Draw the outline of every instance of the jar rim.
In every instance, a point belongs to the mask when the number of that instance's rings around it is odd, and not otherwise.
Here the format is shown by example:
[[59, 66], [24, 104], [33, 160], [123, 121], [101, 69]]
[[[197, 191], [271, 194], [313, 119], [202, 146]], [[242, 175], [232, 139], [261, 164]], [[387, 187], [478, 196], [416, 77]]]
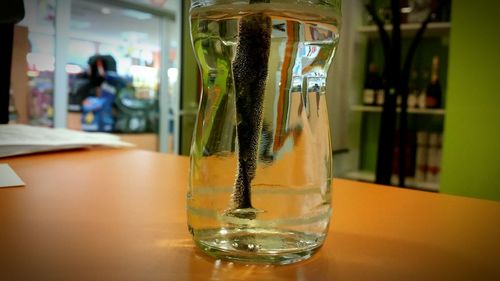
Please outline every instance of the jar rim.
[[[341, 0], [291, 0], [293, 1], [287, 0], [269, 0], [273, 3], [297, 4], [314, 5], [325, 6], [329, 6], [336, 9], [340, 12], [341, 6]], [[191, 0], [191, 9], [210, 6], [214, 5], [233, 4], [244, 5], [249, 4], [249, 0]]]

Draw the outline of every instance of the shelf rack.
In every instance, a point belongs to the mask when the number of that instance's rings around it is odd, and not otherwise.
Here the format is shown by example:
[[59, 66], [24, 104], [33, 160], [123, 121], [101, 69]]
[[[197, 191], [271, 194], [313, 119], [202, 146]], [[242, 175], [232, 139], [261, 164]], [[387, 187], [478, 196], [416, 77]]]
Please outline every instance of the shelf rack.
[[[429, 23], [423, 37], [437, 37], [449, 34], [451, 29], [451, 24], [448, 22], [433, 22]], [[406, 23], [401, 25], [401, 31], [403, 37], [410, 37], [415, 35], [419, 29], [421, 25], [420, 23]], [[371, 38], [378, 37], [379, 35], [378, 31], [377, 26], [373, 25], [367, 25], [358, 27], [357, 31]], [[385, 25], [385, 29], [390, 32], [392, 29], [392, 25]]]
[[[439, 191], [439, 183], [421, 181], [417, 181], [413, 178], [408, 177], [405, 181], [407, 187], [409, 188], [428, 191], [435, 192]], [[342, 177], [349, 179], [359, 181], [374, 183], [375, 181], [375, 173], [370, 171], [352, 171], [347, 173]], [[397, 185], [398, 181], [397, 175], [391, 178], [391, 184]]]
[[[430, 109], [424, 108], [425, 109], [417, 108], [408, 108], [407, 111], [410, 114], [414, 114], [435, 115], [445, 115], [446, 112], [445, 109], [439, 108], [434, 109]], [[382, 112], [382, 106], [376, 106], [358, 105], [354, 105], [350, 107], [352, 111], [367, 112]], [[399, 108], [397, 108], [397, 112], [399, 112], [402, 110]]]

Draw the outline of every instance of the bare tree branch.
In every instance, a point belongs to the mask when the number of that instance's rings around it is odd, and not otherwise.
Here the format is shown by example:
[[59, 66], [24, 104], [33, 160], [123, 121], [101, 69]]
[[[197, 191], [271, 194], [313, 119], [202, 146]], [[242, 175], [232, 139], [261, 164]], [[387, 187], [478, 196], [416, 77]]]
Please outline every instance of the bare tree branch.
[[371, 4], [366, 4], [365, 7], [367, 11], [371, 16], [372, 17], [374, 22], [378, 29], [379, 35], [383, 46], [385, 63], [385, 68], [389, 67], [390, 58], [391, 46], [391, 42], [388, 34], [384, 27], [384, 23], [377, 14], [376, 11], [375, 7]]

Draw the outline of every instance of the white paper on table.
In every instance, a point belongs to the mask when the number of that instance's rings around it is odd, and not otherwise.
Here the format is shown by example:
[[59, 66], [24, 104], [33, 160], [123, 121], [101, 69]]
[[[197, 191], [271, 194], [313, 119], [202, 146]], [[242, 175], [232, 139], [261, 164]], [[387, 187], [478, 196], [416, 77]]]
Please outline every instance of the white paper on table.
[[9, 156], [49, 151], [88, 147], [93, 146], [122, 147], [132, 147], [135, 145], [121, 141], [119, 137], [108, 133], [92, 133], [66, 129], [56, 129], [23, 125], [0, 125], [0, 158]]
[[9, 187], [24, 186], [25, 184], [8, 164], [0, 164], [0, 188], [5, 187]]

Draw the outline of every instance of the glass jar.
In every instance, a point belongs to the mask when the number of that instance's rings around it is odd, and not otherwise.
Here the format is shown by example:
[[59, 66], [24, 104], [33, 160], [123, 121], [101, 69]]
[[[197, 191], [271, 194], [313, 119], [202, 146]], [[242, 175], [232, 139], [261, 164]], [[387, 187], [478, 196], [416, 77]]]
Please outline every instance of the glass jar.
[[187, 198], [188, 227], [196, 244], [205, 252], [215, 257], [254, 263], [287, 264], [308, 258], [321, 247], [327, 234], [331, 212], [332, 154], [328, 116], [325, 99], [327, 74], [339, 42], [340, 0], [293, 1], [275, 0], [246, 1], [214, 0], [193, 0], [190, 12], [192, 43], [201, 73], [203, 89], [191, 150], [190, 177]]

